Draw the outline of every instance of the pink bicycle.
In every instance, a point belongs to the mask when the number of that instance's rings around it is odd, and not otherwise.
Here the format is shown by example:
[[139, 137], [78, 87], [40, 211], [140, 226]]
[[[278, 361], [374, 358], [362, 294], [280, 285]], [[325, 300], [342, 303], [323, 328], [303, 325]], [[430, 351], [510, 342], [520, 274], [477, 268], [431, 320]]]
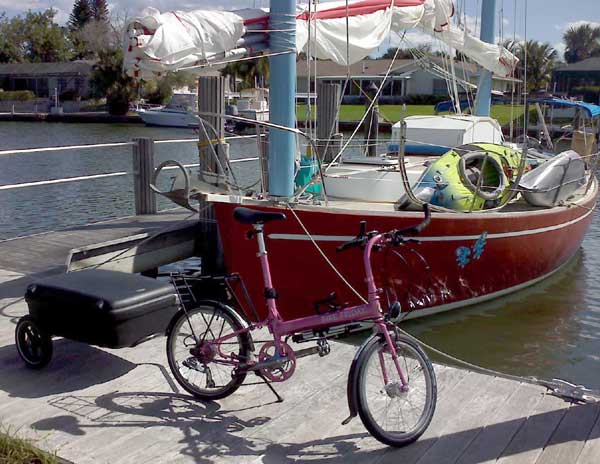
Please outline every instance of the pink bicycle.
[[[291, 320], [282, 320], [276, 305], [277, 293], [273, 287], [263, 232], [265, 223], [286, 219], [285, 214], [259, 211], [241, 207], [234, 210], [235, 219], [242, 223], [253, 225], [248, 237], [256, 237], [258, 244], [258, 255], [262, 267], [268, 311], [266, 319], [258, 323], [249, 323], [229, 305], [214, 301], [200, 301], [192, 308], [183, 308], [173, 319], [168, 330], [167, 351], [168, 361], [173, 374], [182, 387], [199, 399], [214, 400], [229, 396], [241, 386], [249, 372], [257, 374], [281, 401], [270, 382], [280, 382], [289, 379], [295, 371], [297, 358], [312, 354], [327, 355], [331, 349], [327, 339], [348, 332], [367, 320], [373, 323], [373, 335], [360, 346], [351, 364], [347, 388], [350, 416], [342, 423], [346, 424], [358, 414], [367, 429], [379, 441], [392, 446], [403, 446], [413, 442], [421, 436], [431, 422], [436, 405], [437, 389], [433, 367], [426, 354], [416, 343], [400, 334], [393, 322], [400, 314], [400, 303], [392, 304], [386, 314], [383, 313], [371, 266], [371, 255], [374, 250], [405, 243], [404, 235], [420, 233], [430, 222], [429, 210], [425, 207], [425, 219], [420, 224], [405, 230], [393, 230], [387, 233], [365, 232], [365, 224], [361, 223], [361, 231], [356, 238], [340, 246], [339, 252], [354, 247], [364, 247], [364, 265], [368, 290], [367, 304], [343, 308], [331, 307], [328, 312]], [[267, 327], [272, 337], [256, 352], [252, 337], [252, 331]], [[288, 343], [290, 338], [295, 342], [317, 342], [315, 347], [294, 351]]]

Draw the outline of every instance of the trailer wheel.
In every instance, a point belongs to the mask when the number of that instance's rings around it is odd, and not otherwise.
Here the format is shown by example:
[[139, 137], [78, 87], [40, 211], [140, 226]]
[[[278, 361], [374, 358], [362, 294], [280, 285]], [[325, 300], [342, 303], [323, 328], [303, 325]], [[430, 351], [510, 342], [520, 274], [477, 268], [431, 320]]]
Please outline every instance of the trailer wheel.
[[31, 316], [27, 315], [19, 319], [15, 332], [16, 347], [20, 356], [28, 367], [34, 369], [40, 369], [46, 366], [50, 361], [52, 357], [53, 349], [51, 337], [47, 334]]

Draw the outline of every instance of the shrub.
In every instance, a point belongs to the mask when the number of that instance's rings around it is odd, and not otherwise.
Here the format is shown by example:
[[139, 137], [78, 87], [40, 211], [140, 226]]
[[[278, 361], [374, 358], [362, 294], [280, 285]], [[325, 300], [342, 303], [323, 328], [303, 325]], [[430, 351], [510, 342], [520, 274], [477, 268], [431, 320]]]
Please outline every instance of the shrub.
[[581, 96], [584, 101], [589, 103], [598, 104], [600, 99], [600, 86], [581, 86], [572, 88], [571, 93], [572, 95]]
[[409, 95], [405, 97], [405, 103], [412, 105], [436, 105], [436, 104], [450, 99], [448, 95], [438, 95], [418, 94], [415, 95]]
[[30, 101], [35, 99], [35, 94], [30, 91], [5, 91], [0, 93], [0, 101]]
[[71, 90], [67, 90], [60, 93], [59, 97], [61, 101], [73, 101], [77, 99], [80, 96], [78, 91], [70, 89]]

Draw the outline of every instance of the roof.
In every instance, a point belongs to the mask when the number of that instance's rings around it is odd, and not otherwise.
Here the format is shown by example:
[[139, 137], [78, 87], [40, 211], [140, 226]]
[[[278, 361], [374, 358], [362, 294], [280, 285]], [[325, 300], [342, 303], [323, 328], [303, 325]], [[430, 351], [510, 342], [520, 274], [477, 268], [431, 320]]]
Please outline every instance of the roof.
[[498, 127], [497, 121], [489, 117], [470, 115], [418, 115], [403, 118], [407, 125], [407, 129], [420, 130], [438, 129], [460, 131], [464, 131], [473, 127], [474, 125], [483, 123]]
[[[389, 59], [365, 59], [350, 66], [350, 76], [354, 78], [363, 78], [367, 79], [374, 76], [380, 76], [386, 74], [393, 60]], [[317, 60], [317, 74], [319, 78], [340, 78], [347, 76], [347, 67], [327, 60]], [[401, 74], [419, 69], [418, 63], [413, 59], [397, 59], [393, 64], [391, 74]], [[474, 63], [455, 60], [455, 67], [458, 77], [462, 77], [463, 69], [473, 77], [477, 77], [479, 72], [478, 66]], [[297, 73], [298, 77], [304, 78], [308, 76], [307, 60], [298, 60], [297, 67]], [[433, 63], [441, 67], [447, 67], [447, 62], [441, 57], [433, 56], [428, 59]], [[516, 79], [508, 78], [502, 78], [494, 75], [494, 79], [500, 79], [510, 81], [517, 81]], [[314, 73], [314, 62], [311, 62], [311, 73]]]
[[[386, 73], [392, 61], [391, 59], [365, 59], [350, 66], [350, 75], [355, 78], [372, 76], [377, 75], [382, 75]], [[327, 60], [317, 60], [316, 67], [318, 77], [338, 77], [347, 75], [347, 66], [338, 64]], [[308, 73], [307, 60], [299, 60], [297, 64], [297, 73], [298, 77], [307, 77]], [[408, 60], [397, 60], [394, 64], [394, 68], [401, 67], [415, 62], [409, 58]], [[314, 62], [311, 62], [311, 73], [314, 73]]]
[[79, 61], [54, 63], [22, 63], [0, 64], [0, 75], [26, 75], [31, 76], [36, 75], [43, 76], [50, 75], [73, 74], [91, 74], [96, 61], [86, 60]]
[[600, 71], [600, 57], [594, 57], [578, 62], [569, 64], [555, 68], [555, 72], [566, 71], [579, 71], [583, 72], [588, 71]]
[[538, 102], [551, 106], [574, 107], [584, 110], [590, 118], [600, 116], [600, 106], [580, 101], [565, 100], [561, 99], [554, 98], [552, 99], [542, 99]]

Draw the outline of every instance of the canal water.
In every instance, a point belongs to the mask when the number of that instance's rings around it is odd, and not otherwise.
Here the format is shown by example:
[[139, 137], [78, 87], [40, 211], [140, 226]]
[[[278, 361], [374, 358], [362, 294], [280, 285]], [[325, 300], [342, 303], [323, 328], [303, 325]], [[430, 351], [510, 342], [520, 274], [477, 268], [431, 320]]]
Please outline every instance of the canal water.
[[[600, 219], [596, 212], [594, 220], [581, 249], [570, 263], [560, 272], [531, 288], [491, 302], [419, 320], [404, 322], [404, 328], [437, 348], [474, 363], [513, 374], [531, 375], [547, 378], [559, 377], [600, 389]], [[0, 190], [0, 240], [134, 214], [132, 179], [128, 176], [89, 181], [5, 191]], [[129, 141], [134, 137], [149, 137], [159, 140], [197, 137], [193, 130], [150, 128], [137, 125], [85, 125], [1, 122], [0, 127], [0, 150], [65, 145]], [[5, 156], [0, 158], [0, 185], [120, 171], [131, 172], [131, 147]], [[172, 158], [185, 163], [197, 162], [197, 149], [194, 143], [157, 145], [156, 162]], [[255, 141], [243, 140], [232, 144], [232, 158], [252, 156], [256, 153]], [[256, 174], [255, 168], [237, 165], [239, 178], [251, 185]], [[170, 202], [161, 200], [159, 208], [171, 208]]]

